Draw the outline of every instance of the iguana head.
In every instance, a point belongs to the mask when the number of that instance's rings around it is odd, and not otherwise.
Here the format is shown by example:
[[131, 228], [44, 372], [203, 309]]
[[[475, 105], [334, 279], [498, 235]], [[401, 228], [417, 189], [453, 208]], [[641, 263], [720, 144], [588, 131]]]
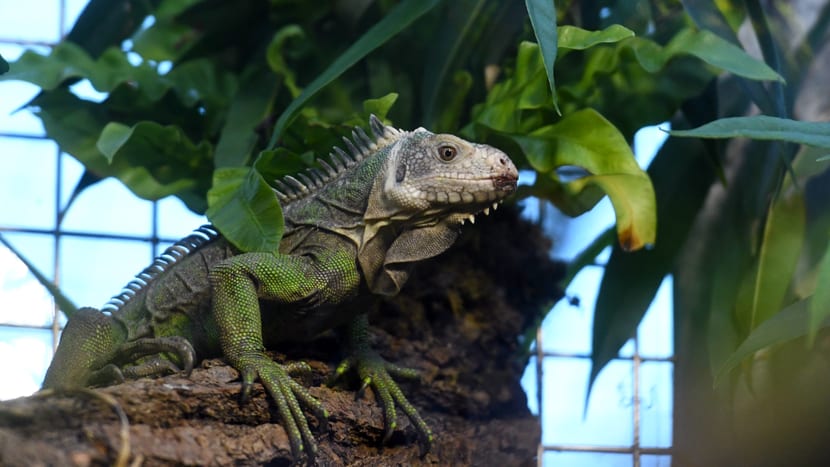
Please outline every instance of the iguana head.
[[459, 235], [459, 225], [468, 220], [473, 222], [475, 215], [481, 212], [487, 214], [516, 189], [518, 172], [514, 164], [502, 151], [486, 145], [471, 143], [453, 135], [432, 133], [422, 128], [406, 133], [383, 126], [374, 118], [371, 128], [375, 134], [394, 135], [395, 141], [384, 148], [383, 166], [373, 184], [364, 218], [364, 227], [358, 251], [358, 260], [371, 291], [383, 295], [397, 294], [407, 279], [410, 265], [437, 255], [449, 248]]
[[366, 220], [394, 221], [399, 220], [425, 224], [444, 222], [452, 224], [463, 224], [467, 219], [474, 223], [474, 215], [483, 212], [487, 214], [516, 189], [518, 174], [517, 168], [505, 153], [493, 147], [469, 142], [450, 134], [437, 134], [421, 128], [403, 135], [389, 150], [382, 181], [378, 181], [369, 203]]

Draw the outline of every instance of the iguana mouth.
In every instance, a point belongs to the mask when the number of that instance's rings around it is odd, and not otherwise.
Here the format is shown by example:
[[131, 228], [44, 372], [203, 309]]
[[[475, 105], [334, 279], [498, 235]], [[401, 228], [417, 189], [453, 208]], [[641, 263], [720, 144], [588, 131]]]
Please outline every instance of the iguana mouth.
[[509, 172], [508, 174], [499, 175], [493, 178], [492, 178], [494, 186], [497, 190], [504, 191], [508, 193], [508, 194], [514, 192], [516, 189], [518, 180], [518, 176]]

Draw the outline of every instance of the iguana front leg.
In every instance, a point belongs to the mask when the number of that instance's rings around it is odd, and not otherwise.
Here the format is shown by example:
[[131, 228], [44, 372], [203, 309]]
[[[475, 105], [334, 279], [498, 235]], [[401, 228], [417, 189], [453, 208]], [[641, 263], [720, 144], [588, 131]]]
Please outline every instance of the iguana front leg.
[[247, 253], [230, 258], [218, 264], [209, 274], [213, 293], [213, 311], [219, 330], [219, 338], [223, 354], [230, 364], [241, 372], [242, 384], [242, 400], [248, 399], [254, 381], [259, 379], [276, 404], [296, 458], [305, 450], [312, 459], [317, 452], [317, 445], [300, 407], [300, 403], [312, 411], [323, 424], [328, 415], [321, 403], [288, 375], [288, 368], [273, 361], [264, 352], [259, 298], [286, 304], [303, 304], [311, 308], [325, 304], [338, 304], [358, 291], [360, 278], [353, 255], [346, 251], [322, 249], [320, 253], [300, 256], [271, 253]]
[[400, 407], [409, 418], [418, 432], [421, 444], [421, 455], [425, 455], [430, 449], [433, 438], [432, 432], [415, 408], [406, 398], [397, 383], [393, 380], [392, 376], [412, 379], [416, 379], [420, 376], [416, 370], [401, 367], [388, 362], [371, 349], [369, 342], [369, 333], [368, 314], [364, 313], [355, 317], [346, 327], [346, 345], [348, 356], [338, 367], [332, 378], [332, 382], [340, 377], [348, 371], [352, 369], [356, 370], [361, 381], [361, 387], [357, 394], [361, 394], [365, 388], [371, 386], [380, 400], [384, 415], [384, 423], [385, 431], [382, 443], [386, 442], [397, 426], [396, 405]]

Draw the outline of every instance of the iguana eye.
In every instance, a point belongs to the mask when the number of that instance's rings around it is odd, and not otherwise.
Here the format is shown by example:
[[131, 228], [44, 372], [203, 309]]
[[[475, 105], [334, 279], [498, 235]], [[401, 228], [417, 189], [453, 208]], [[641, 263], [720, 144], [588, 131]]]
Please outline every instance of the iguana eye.
[[452, 161], [457, 155], [457, 151], [454, 147], [445, 145], [439, 147], [438, 152], [439, 157], [442, 161], [447, 162]]

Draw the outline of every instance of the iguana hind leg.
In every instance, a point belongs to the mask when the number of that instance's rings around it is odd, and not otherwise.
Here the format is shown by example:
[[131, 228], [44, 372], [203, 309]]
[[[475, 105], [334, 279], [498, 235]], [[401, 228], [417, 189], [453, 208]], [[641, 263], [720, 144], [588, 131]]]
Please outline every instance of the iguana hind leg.
[[[80, 309], [69, 321], [62, 334], [58, 350], [46, 374], [43, 387], [73, 387], [111, 384], [115, 382], [122, 382], [126, 379], [157, 375], [183, 371], [188, 375], [192, 370], [195, 358], [195, 352], [189, 341], [179, 336], [144, 338], [126, 342], [126, 334], [120, 324], [109, 316], [93, 308], [86, 307]], [[171, 360], [162, 356], [163, 354], [172, 356], [178, 362], [178, 366]]]
[[119, 347], [126, 339], [126, 334], [121, 326], [110, 317], [93, 308], [85, 307], [80, 309], [69, 320], [62, 334], [58, 348], [53, 360], [48, 369], [43, 384], [43, 388], [66, 387], [83, 387], [91, 385], [94, 379], [98, 377], [95, 373], [110, 364]]

